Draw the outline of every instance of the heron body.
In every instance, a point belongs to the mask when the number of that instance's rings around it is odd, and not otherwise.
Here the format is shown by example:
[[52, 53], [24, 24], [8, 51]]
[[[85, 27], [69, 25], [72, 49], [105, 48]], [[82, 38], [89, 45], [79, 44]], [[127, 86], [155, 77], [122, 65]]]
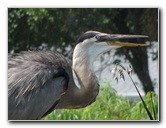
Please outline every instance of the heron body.
[[110, 34], [102, 33], [94, 31], [89, 31], [80, 36], [81, 37], [77, 40], [77, 44], [74, 50], [73, 57], [73, 62], [72, 67], [67, 60], [63, 55], [49, 51], [34, 51], [20, 52], [22, 53], [12, 55], [8, 60], [8, 120], [33, 120], [40, 119], [45, 116], [51, 112], [55, 109], [70, 108], [81, 108], [86, 106], [94, 102], [96, 98], [99, 91], [99, 84], [93, 70], [93, 63], [97, 56], [98, 56], [104, 52], [123, 46], [145, 46], [145, 44], [123, 43], [115, 41], [115, 39], [128, 38], [143, 38], [147, 36], [133, 35], [126, 35]]

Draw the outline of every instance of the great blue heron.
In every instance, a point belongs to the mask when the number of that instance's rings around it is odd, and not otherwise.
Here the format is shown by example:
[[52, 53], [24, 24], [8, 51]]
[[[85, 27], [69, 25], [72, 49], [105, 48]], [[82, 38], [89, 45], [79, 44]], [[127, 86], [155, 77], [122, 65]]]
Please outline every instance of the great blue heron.
[[99, 86], [98, 81], [94, 73], [93, 68], [93, 63], [97, 56], [104, 52], [123, 46], [146, 46], [146, 44], [141, 44], [122, 42], [116, 41], [117, 39], [132, 38], [144, 38], [148, 36], [140, 35], [131, 35], [109, 34], [103, 33], [95, 31], [88, 31], [80, 36], [75, 47], [73, 55], [73, 61], [72, 68], [63, 55], [55, 53], [48, 51], [45, 52], [41, 51], [32, 51], [22, 52], [18, 54], [15, 54], [8, 59], [8, 120], [33, 120], [40, 119], [45, 116], [51, 112], [55, 109], [70, 108], [81, 108], [86, 106], [94, 102], [99, 91]]

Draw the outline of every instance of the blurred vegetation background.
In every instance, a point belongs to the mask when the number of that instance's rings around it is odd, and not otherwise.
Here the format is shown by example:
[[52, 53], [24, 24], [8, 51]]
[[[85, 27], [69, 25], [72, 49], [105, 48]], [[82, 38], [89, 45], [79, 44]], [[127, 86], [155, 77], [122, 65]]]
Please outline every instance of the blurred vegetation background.
[[[42, 119], [43, 120], [108, 120], [106, 121], [113, 120], [129, 120], [133, 121], [140, 120], [150, 120], [148, 114], [147, 114], [143, 105], [141, 101], [136, 101], [131, 103], [128, 98], [124, 97], [119, 97], [115, 91], [111, 88], [110, 84], [105, 84], [107, 85], [102, 85], [98, 96], [95, 102], [89, 106], [79, 109], [61, 109], [53, 111], [52, 113]], [[154, 119], [158, 120], [158, 95], [157, 95], [154, 93], [147, 93], [146, 97], [144, 97], [144, 100], [150, 112]], [[150, 95], [152, 95], [153, 99], [155, 113], [154, 113], [151, 100]]]
[[[34, 50], [51, 50], [61, 52], [65, 56], [71, 60], [73, 50], [76, 44], [75, 42], [81, 34], [87, 31], [91, 30], [102, 31], [100, 32], [119, 34], [137, 34], [148, 35], [149, 37], [147, 40], [143, 39], [126, 40], [129, 42], [145, 43], [145, 41], [154, 41], [158, 42], [158, 8], [8, 8], [8, 51], [9, 55], [13, 53], [17, 53], [21, 51]], [[153, 83], [150, 77], [148, 67], [148, 63], [147, 48], [120, 48], [116, 50], [115, 56], [125, 55], [125, 59], [129, 61], [133, 67], [134, 70], [141, 82], [144, 90], [147, 95], [149, 91], [154, 91]], [[157, 52], [151, 53], [155, 56], [153, 58], [154, 60], [158, 59], [158, 50]], [[150, 43], [149, 47], [153, 47]], [[117, 117], [120, 116], [118, 112]], [[119, 60], [115, 60], [115, 64], [116, 62]], [[80, 116], [78, 119], [82, 119]], [[109, 108], [103, 108], [106, 109], [111, 109]], [[96, 118], [99, 117], [95, 115]], [[128, 107], [130, 108], [130, 104]], [[127, 107], [127, 101], [126, 104]]]
[[16, 52], [34, 48], [32, 47], [39, 47], [42, 43], [46, 43], [50, 46], [64, 47], [64, 45], [70, 44], [73, 46], [75, 46], [76, 39], [84, 32], [90, 30], [95, 30], [103, 32], [112, 33], [137, 34], [148, 35], [150, 41], [154, 40], [158, 40], [158, 9], [156, 8], [115, 8], [111, 9], [103, 8], [59, 8], [55, 9], [51, 8], [8, 8], [8, 17], [9, 53], [12, 49]]

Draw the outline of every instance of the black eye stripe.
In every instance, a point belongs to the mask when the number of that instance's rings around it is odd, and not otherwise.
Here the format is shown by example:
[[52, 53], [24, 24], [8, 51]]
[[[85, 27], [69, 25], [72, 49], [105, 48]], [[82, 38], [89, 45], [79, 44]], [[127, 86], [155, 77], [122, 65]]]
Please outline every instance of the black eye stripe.
[[89, 31], [81, 35], [78, 39], [76, 43], [79, 43], [85, 40], [86, 39], [92, 38], [93, 37], [98, 34], [99, 34], [99, 32], [93, 31]]

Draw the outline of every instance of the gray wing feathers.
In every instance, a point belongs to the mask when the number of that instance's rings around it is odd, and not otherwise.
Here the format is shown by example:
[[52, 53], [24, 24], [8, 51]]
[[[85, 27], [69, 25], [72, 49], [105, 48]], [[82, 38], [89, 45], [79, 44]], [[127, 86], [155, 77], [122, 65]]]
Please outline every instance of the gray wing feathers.
[[[68, 73], [63, 74], [64, 72], [68, 67], [69, 66], [67, 60], [61, 55], [56, 53], [56, 54], [52, 52], [32, 52], [28, 51], [30, 52], [24, 52], [20, 54], [10, 57], [8, 61], [8, 111], [9, 119], [13, 120], [22, 119], [20, 120], [29, 119], [40, 119], [50, 108], [55, 102], [59, 100], [61, 95], [65, 90], [68, 83], [69, 78], [65, 78], [68, 77]], [[64, 70], [59, 70], [59, 67], [63, 67]]]
[[[9, 116], [9, 120], [30, 120], [41, 119], [43, 116], [50, 108], [54, 103], [60, 99], [61, 93], [63, 91], [61, 87], [63, 83], [64, 84], [64, 78], [60, 77], [56, 79], [49, 83], [48, 82], [48, 86], [46, 86], [39, 92], [35, 95], [33, 96], [29, 99], [24, 99], [24, 102], [20, 102], [20, 103], [16, 105], [13, 97], [9, 97], [9, 108], [8, 112]], [[56, 86], [54, 85], [55, 83], [56, 85]]]

